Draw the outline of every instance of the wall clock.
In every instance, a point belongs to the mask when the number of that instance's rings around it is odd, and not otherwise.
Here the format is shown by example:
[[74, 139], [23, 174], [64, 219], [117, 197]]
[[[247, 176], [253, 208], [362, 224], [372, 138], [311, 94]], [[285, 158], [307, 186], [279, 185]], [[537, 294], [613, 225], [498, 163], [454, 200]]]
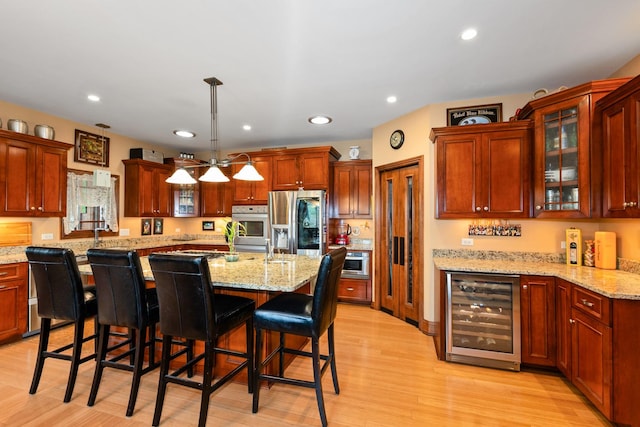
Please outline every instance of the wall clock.
[[404, 139], [404, 132], [401, 130], [396, 130], [391, 134], [390, 139], [390, 146], [394, 149], [398, 149], [403, 145]]

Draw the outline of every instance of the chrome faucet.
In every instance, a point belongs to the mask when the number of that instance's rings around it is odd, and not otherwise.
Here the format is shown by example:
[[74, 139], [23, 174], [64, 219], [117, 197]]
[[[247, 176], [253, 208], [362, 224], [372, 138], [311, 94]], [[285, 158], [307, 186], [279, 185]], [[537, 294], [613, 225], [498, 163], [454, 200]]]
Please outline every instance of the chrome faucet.
[[108, 231], [109, 229], [108, 227], [104, 228], [98, 227], [94, 229], [94, 245], [95, 247], [99, 246], [100, 242], [99, 232], [102, 231]]
[[265, 239], [265, 262], [267, 262], [272, 259], [273, 259], [273, 247], [271, 244], [271, 242], [269, 238]]

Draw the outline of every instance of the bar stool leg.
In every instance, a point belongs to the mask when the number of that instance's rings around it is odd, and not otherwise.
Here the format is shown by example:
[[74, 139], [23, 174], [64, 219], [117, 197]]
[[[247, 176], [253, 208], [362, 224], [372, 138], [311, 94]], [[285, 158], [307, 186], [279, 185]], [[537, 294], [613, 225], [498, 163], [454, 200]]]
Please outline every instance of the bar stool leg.
[[164, 335], [163, 337], [162, 352], [161, 366], [157, 397], [152, 425], [158, 427], [160, 420], [167, 386], [167, 382], [165, 378], [169, 371], [170, 357], [171, 352], [172, 336]]
[[252, 413], [257, 413], [258, 409], [259, 401], [259, 396], [261, 379], [262, 369], [262, 363], [261, 356], [262, 348], [263, 330], [256, 328], [255, 331], [256, 340], [255, 341], [255, 371], [253, 377], [254, 382], [253, 389], [253, 394]]
[[51, 319], [43, 318], [41, 322], [41, 328], [40, 337], [37, 360], [31, 385], [29, 393], [31, 394], [35, 394], [37, 390], [43, 369], [44, 365], [45, 357], [44, 353], [47, 351], [50, 331], [51, 327]]
[[335, 393], [339, 395], [340, 391], [338, 380], [336, 365], [335, 351], [334, 338], [334, 324], [331, 324], [328, 329], [328, 338], [329, 356], [331, 359], [330, 363]]
[[64, 398], [65, 403], [70, 402], [76, 379], [81, 357], [82, 348], [84, 331], [84, 319], [82, 318], [75, 321], [74, 339], [72, 351], [70, 372], [69, 375], [68, 382]]
[[323, 427], [327, 427], [327, 419], [324, 405], [322, 385], [321, 362], [320, 355], [319, 340], [316, 336], [311, 338], [312, 344], [312, 353], [313, 373], [315, 385], [316, 396], [321, 420]]

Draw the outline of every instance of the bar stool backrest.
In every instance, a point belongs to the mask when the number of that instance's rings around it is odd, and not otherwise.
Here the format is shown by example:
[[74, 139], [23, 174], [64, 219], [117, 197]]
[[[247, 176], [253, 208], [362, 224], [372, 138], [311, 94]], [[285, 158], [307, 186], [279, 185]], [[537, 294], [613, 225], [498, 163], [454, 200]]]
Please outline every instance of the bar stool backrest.
[[312, 320], [316, 337], [320, 337], [334, 321], [337, 313], [337, 302], [338, 286], [346, 255], [346, 248], [342, 247], [330, 252], [323, 256], [319, 269], [313, 297], [312, 316]]

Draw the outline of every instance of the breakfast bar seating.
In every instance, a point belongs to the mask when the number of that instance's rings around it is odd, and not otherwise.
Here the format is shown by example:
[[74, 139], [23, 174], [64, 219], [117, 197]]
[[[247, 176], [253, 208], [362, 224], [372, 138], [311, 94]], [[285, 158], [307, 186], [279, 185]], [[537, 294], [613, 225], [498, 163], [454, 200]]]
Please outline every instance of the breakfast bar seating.
[[[250, 298], [214, 293], [207, 258], [203, 256], [173, 255], [152, 254], [149, 258], [155, 281], [160, 308], [160, 329], [163, 336], [162, 362], [153, 425], [159, 425], [167, 387], [171, 383], [201, 390], [199, 426], [206, 425], [210, 396], [213, 392], [232, 379], [242, 370], [246, 369], [248, 377], [248, 392], [252, 393], [254, 364], [253, 347], [253, 315], [256, 303]], [[173, 337], [177, 337], [204, 342], [204, 351], [193, 359], [170, 373], [170, 344]], [[219, 347], [218, 338], [241, 326], [245, 326], [245, 352]], [[242, 359], [233, 370], [224, 374], [214, 382], [214, 373], [216, 354], [223, 354], [235, 359]], [[182, 374], [204, 358], [203, 378], [201, 382], [187, 379]]]
[[[96, 316], [97, 308], [94, 288], [84, 289], [74, 253], [71, 249], [39, 247], [30, 246], [26, 248], [26, 255], [29, 262], [36, 286], [38, 298], [38, 313], [41, 318], [41, 328], [39, 346], [35, 369], [29, 393], [35, 394], [39, 384], [43, 369], [45, 360], [51, 358], [66, 360], [71, 362], [70, 370], [64, 399], [65, 403], [70, 401], [72, 396], [79, 365], [95, 358], [95, 352], [82, 357], [82, 347], [85, 342], [96, 339], [96, 333], [84, 338], [85, 320]], [[65, 320], [74, 322], [74, 337], [73, 342], [53, 350], [48, 350], [48, 344], [52, 324], [52, 320]], [[69, 349], [73, 350], [71, 355], [64, 353]]]

